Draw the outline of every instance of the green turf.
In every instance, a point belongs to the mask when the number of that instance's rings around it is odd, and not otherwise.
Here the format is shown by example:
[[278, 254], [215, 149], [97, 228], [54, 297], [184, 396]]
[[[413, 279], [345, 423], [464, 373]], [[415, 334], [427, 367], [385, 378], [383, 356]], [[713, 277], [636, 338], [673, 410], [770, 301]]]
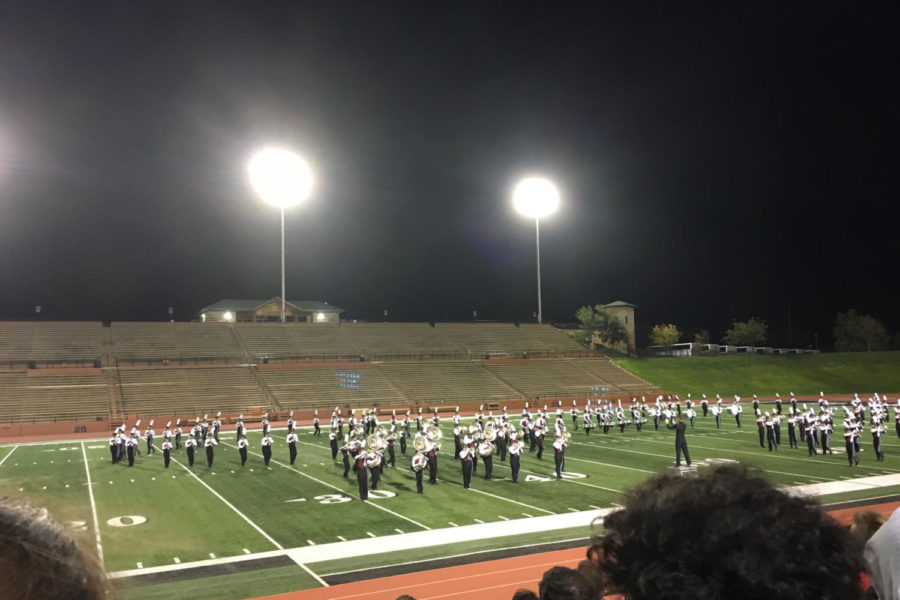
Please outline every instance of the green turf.
[[[249, 434], [252, 450], [247, 466], [241, 467], [232, 432], [223, 433], [212, 470], [201, 453], [189, 475], [183, 450], [175, 452], [172, 466], [166, 471], [160, 455], [140, 456], [135, 467], [110, 464], [106, 441], [84, 442], [107, 568], [111, 571], [153, 567], [251, 553], [414, 532], [532, 517], [609, 507], [621, 500], [621, 493], [673, 464], [673, 433], [647, 426], [642, 431], [574, 432], [565, 462], [570, 479], [555, 480], [551, 445], [542, 460], [527, 452], [523, 457], [520, 484], [510, 482], [508, 466], [494, 457], [495, 481], [484, 481], [482, 464], [473, 480], [473, 490], [463, 490], [460, 464], [449, 456], [453, 446], [450, 423], [445, 423], [437, 486], [426, 484], [423, 496], [415, 493], [415, 477], [409, 466], [410, 455], [397, 454], [397, 469], [386, 469], [381, 496], [367, 503], [359, 502], [355, 477], [343, 479], [341, 461], [332, 461], [327, 436], [315, 437], [302, 430], [299, 458], [293, 468], [289, 465], [283, 431], [275, 431], [274, 461], [266, 469], [260, 455], [260, 433]], [[759, 468], [777, 485], [791, 486], [900, 471], [900, 442], [893, 433], [885, 439], [886, 462], [876, 463], [871, 451], [861, 454], [862, 465], [850, 470], [843, 455], [808, 457], [805, 448], [770, 453], [759, 447], [755, 423], [738, 430], [731, 418], [723, 419], [723, 429], [716, 429], [711, 416], [686, 433], [694, 463], [713, 460], [740, 460]], [[84, 522], [79, 533], [87, 543], [94, 544], [94, 529], [81, 442], [0, 447], [0, 494], [19, 493], [49, 508], [63, 520]], [[502, 538], [474, 539], [470, 542], [312, 563], [314, 573], [337, 573], [543, 542], [588, 536], [588, 522], [583, 527]], [[314, 578], [296, 577], [282, 589], [280, 571], [272, 569], [236, 576], [235, 581], [249, 581], [247, 588], [220, 584], [226, 577], [198, 583], [193, 598], [244, 597], [317, 586]], [[141, 598], [189, 587], [186, 582], [128, 589], [122, 597]], [[828, 502], [883, 496], [896, 491], [896, 487], [828, 496]], [[145, 517], [147, 522], [118, 527], [118, 517]]]
[[667, 391], [684, 395], [690, 393], [697, 399], [703, 393], [712, 398], [718, 393], [726, 399], [735, 394], [746, 396], [754, 394], [770, 396], [777, 392], [783, 396], [791, 392], [800, 395], [817, 394], [821, 391], [834, 394], [883, 392], [892, 393], [900, 391], [900, 352], [862, 352], [825, 354], [683, 357], [628, 359], [614, 359], [617, 364]]
[[238, 600], [276, 594], [317, 587], [315, 579], [298, 566], [288, 566], [167, 583], [137, 586], [127, 581], [118, 581], [115, 585], [120, 600], [169, 600], [173, 598], [189, 598], [193, 599], [210, 598], [221, 600]]

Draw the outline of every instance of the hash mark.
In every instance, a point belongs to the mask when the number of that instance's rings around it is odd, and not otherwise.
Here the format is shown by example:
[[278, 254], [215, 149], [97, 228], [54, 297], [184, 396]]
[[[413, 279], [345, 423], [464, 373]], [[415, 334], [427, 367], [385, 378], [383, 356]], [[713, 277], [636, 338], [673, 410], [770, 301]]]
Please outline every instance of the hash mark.
[[458, 525], [456, 523], [452, 522], [448, 522], [449, 524], [450, 525], [454, 527], [458, 527]]
[[246, 554], [250, 554], [250, 553], [249, 549], [245, 549], [247, 548], [243, 549], [243, 552]]
[[375, 538], [376, 536], [376, 535], [370, 532], [367, 532], [367, 535], [372, 538]]
[[213, 553], [209, 553], [210, 558], [215, 559], [216, 557], [217, 556]]
[[520, 513], [523, 514], [525, 517], [532, 518], [532, 515], [525, 513]]
[[173, 560], [175, 564], [180, 564], [181, 562], [180, 558], [175, 556]]

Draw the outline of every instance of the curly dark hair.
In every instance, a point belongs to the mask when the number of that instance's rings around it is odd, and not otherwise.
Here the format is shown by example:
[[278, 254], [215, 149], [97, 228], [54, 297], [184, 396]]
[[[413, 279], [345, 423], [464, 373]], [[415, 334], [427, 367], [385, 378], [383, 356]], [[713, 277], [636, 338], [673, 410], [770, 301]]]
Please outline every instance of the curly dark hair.
[[606, 533], [597, 541], [602, 549], [601, 566], [612, 584], [632, 600], [678, 600], [682, 599], [727, 600], [757, 599], [774, 600], [851, 600], [860, 598], [859, 576], [862, 566], [861, 545], [811, 499], [789, 496], [743, 465], [716, 466], [692, 480], [673, 473], [655, 476], [625, 495], [624, 508], [605, 517]]

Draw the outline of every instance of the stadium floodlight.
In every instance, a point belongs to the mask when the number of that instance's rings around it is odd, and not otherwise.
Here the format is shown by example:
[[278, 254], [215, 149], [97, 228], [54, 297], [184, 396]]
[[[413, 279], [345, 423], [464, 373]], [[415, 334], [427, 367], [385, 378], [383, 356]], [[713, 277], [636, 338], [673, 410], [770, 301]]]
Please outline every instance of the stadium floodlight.
[[285, 235], [284, 231], [285, 209], [299, 204], [309, 196], [312, 188], [312, 173], [306, 162], [299, 156], [288, 150], [277, 148], [266, 148], [257, 152], [249, 162], [248, 169], [251, 184], [259, 196], [267, 202], [280, 208], [281, 216], [281, 322], [285, 323]]
[[513, 201], [515, 209], [524, 216], [535, 218], [536, 244], [537, 281], [537, 322], [542, 323], [541, 281], [540, 256], [539, 223], [540, 218], [550, 215], [558, 209], [560, 197], [556, 186], [549, 180], [539, 177], [528, 177], [521, 180], [516, 186], [513, 192]]

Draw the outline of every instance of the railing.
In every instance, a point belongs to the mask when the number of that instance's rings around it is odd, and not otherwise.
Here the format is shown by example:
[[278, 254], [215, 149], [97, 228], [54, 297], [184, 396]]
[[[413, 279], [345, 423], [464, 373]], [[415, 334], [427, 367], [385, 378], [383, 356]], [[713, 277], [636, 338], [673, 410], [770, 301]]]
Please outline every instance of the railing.
[[240, 364], [240, 359], [236, 357], [227, 358], [221, 357], [193, 357], [161, 358], [155, 357], [137, 358], [134, 357], [130, 358], [116, 358], [116, 368], [125, 367], [170, 367], [196, 366], [235, 365]]
[[20, 359], [4, 360], [0, 361], [0, 369], [11, 370], [53, 368], [100, 368], [102, 363], [100, 357], [95, 358], [69, 359], [62, 360], [40, 359]]

